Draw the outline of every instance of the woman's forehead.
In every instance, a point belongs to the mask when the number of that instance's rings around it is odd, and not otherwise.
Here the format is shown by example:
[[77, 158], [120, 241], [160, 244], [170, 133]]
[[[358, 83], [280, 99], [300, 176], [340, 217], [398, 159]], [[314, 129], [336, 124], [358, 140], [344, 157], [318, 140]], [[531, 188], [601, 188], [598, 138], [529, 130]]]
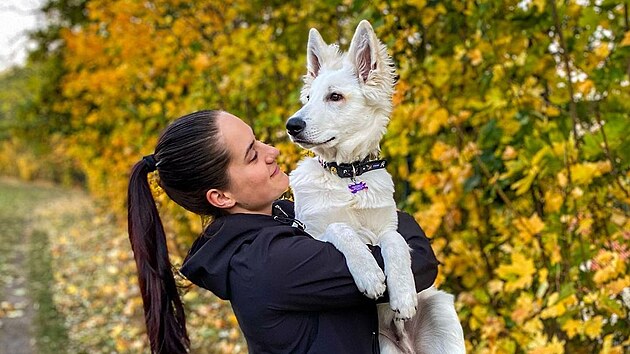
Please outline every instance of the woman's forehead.
[[224, 143], [228, 148], [233, 158], [242, 159], [244, 158], [251, 143], [254, 139], [254, 135], [250, 126], [237, 117], [227, 112], [222, 112], [219, 118], [218, 126], [224, 141]]

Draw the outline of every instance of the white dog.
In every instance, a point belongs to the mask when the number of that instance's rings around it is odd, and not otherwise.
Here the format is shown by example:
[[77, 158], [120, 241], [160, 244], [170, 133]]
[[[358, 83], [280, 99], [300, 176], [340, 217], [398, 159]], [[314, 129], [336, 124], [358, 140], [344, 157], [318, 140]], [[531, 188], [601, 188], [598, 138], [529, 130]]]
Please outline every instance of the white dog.
[[[340, 53], [337, 45], [327, 45], [316, 29], [310, 29], [307, 50], [307, 69], [301, 94], [302, 108], [288, 120], [286, 126], [292, 141], [314, 152], [318, 157], [304, 159], [290, 175], [290, 184], [294, 194], [296, 218], [305, 223], [307, 230], [314, 237], [331, 243], [345, 255], [349, 269], [359, 289], [372, 299], [382, 296], [387, 284], [390, 303], [379, 308], [381, 353], [465, 353], [462, 329], [453, 305], [453, 296], [431, 288], [416, 295], [408, 244], [397, 231], [396, 205], [393, 197], [394, 185], [391, 177], [384, 168], [386, 163], [378, 158], [380, 141], [385, 132], [392, 109], [392, 97], [395, 80], [395, 69], [384, 45], [379, 42], [369, 22], [363, 20], [357, 27], [347, 54]], [[385, 275], [372, 256], [366, 244], [381, 246], [385, 267]]]

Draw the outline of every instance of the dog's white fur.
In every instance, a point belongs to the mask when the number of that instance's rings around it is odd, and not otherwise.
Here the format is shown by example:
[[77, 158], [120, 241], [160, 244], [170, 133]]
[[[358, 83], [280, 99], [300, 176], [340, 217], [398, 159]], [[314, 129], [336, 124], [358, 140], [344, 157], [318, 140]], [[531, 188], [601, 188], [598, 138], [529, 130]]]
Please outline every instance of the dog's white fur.
[[[408, 245], [397, 231], [397, 220], [393, 180], [385, 169], [370, 171], [356, 177], [356, 181], [366, 182], [367, 189], [352, 193], [347, 186], [355, 181], [348, 178], [341, 178], [322, 167], [320, 160], [339, 163], [351, 163], [379, 153], [379, 143], [386, 130], [392, 108], [392, 97], [395, 80], [395, 69], [384, 45], [379, 42], [369, 22], [363, 20], [357, 27], [348, 52], [342, 54], [336, 45], [327, 45], [316, 29], [310, 29], [307, 50], [307, 70], [301, 95], [303, 107], [288, 120], [302, 120], [303, 130], [290, 132], [294, 142], [314, 152], [318, 157], [304, 159], [290, 175], [290, 183], [294, 194], [296, 218], [304, 222], [310, 234], [319, 239], [333, 243], [346, 257], [349, 269], [359, 289], [374, 300], [383, 294], [387, 284], [390, 304], [379, 308], [381, 353], [465, 353], [462, 329], [453, 305], [453, 296], [431, 288], [416, 295]], [[366, 244], [380, 245], [385, 265], [384, 273], [373, 258]]]

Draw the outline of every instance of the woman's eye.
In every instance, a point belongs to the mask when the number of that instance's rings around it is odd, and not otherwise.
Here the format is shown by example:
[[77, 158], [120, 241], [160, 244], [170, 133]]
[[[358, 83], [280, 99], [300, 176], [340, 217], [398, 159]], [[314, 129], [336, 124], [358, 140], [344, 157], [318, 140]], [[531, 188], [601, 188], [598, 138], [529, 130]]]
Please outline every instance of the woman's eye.
[[335, 102], [339, 101], [343, 99], [343, 96], [341, 94], [335, 93], [331, 93], [329, 97], [329, 100]]
[[258, 153], [256, 152], [254, 152], [254, 155], [251, 161], [252, 161], [252, 162], [256, 160], [258, 156]]

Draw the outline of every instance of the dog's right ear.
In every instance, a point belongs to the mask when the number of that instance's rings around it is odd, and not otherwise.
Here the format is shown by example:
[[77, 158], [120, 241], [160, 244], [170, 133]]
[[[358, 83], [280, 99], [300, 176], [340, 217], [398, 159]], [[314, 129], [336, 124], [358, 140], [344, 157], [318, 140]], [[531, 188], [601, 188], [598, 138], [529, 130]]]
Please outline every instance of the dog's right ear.
[[317, 77], [322, 66], [322, 61], [324, 57], [324, 52], [328, 45], [324, 41], [319, 33], [315, 28], [310, 28], [309, 35], [307, 47], [307, 65], [308, 75], [312, 76], [313, 78]]
[[357, 27], [349, 48], [349, 56], [355, 67], [359, 78], [365, 84], [373, 71], [377, 70], [379, 62], [383, 60], [379, 55], [379, 50], [381, 49], [381, 45], [376, 36], [372, 27], [368, 21], [362, 20]]

